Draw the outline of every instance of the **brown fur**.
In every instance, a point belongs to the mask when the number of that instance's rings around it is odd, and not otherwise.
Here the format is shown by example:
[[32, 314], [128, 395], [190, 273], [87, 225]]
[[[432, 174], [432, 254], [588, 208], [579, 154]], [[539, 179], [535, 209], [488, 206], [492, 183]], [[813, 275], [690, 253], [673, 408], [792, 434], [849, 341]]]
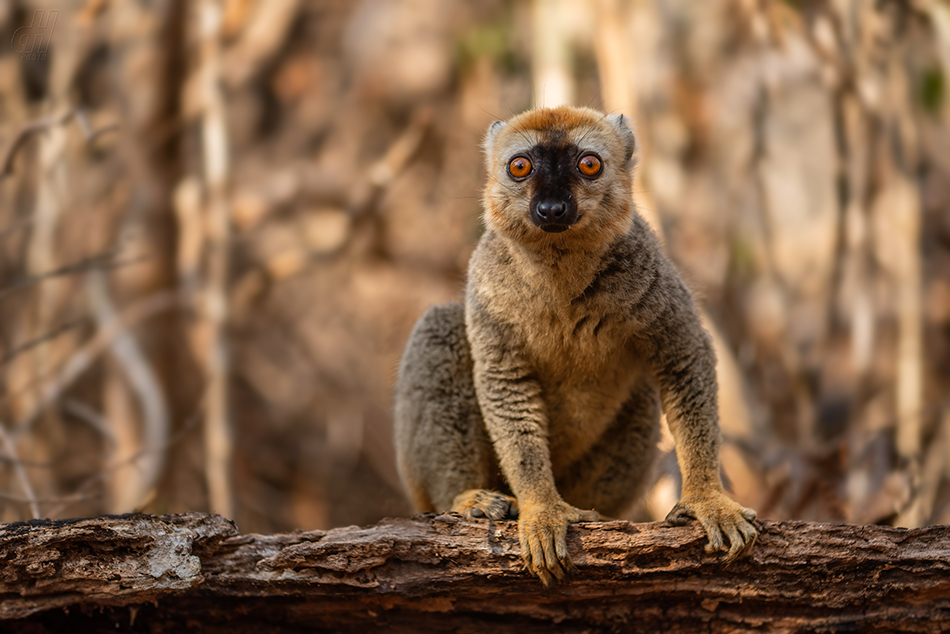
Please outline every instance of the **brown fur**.
[[[488, 177], [484, 193], [486, 231], [471, 259], [465, 307], [450, 305], [432, 308], [417, 323], [402, 362], [396, 396], [396, 444], [401, 476], [420, 510], [452, 510], [476, 517], [518, 516], [522, 553], [528, 567], [548, 586], [574, 569], [566, 553], [567, 524], [620, 513], [641, 493], [655, 458], [661, 403], [674, 436], [683, 479], [683, 497], [667, 518], [672, 524], [696, 517], [709, 535], [709, 551], [729, 546], [729, 561], [755, 542], [754, 513], [726, 497], [720, 481], [715, 362], [710, 336], [702, 329], [692, 296], [632, 203], [633, 134], [622, 116], [609, 117], [590, 109], [564, 108], [534, 110], [490, 127], [485, 143]], [[531, 211], [540, 199], [577, 205], [555, 233], [543, 229]], [[571, 170], [584, 152], [595, 152], [604, 166], [597, 178], [583, 178]], [[516, 154], [530, 158], [535, 171], [521, 181], [510, 177], [507, 164]], [[516, 503], [501, 492], [513, 492]]]

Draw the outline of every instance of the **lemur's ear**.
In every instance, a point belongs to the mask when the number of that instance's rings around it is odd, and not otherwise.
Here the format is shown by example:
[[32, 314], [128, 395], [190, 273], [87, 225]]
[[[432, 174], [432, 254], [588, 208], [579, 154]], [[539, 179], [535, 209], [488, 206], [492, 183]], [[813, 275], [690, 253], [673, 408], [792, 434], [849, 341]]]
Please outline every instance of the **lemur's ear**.
[[634, 133], [630, 126], [631, 119], [621, 114], [610, 117], [619, 131], [625, 147], [625, 161], [629, 161], [636, 150], [636, 141]]
[[483, 144], [486, 147], [493, 143], [498, 134], [503, 128], [507, 126], [507, 123], [499, 120], [492, 123], [488, 129]]
[[483, 141], [482, 146], [485, 156], [486, 162], [491, 170], [492, 154], [492, 150], [499, 134], [508, 124], [502, 121], [494, 121], [489, 127]]

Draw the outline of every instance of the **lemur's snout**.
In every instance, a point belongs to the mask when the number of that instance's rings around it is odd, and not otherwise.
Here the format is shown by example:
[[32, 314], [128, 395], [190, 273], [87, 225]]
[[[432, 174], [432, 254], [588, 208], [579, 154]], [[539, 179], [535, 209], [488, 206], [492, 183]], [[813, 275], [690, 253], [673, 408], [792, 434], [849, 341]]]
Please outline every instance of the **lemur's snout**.
[[546, 232], [556, 233], [564, 231], [577, 221], [576, 207], [558, 199], [537, 199], [531, 202], [531, 219], [534, 224]]
[[539, 203], [537, 211], [539, 217], [544, 220], [559, 220], [564, 217], [567, 210], [566, 204], [561, 201], [545, 201]]

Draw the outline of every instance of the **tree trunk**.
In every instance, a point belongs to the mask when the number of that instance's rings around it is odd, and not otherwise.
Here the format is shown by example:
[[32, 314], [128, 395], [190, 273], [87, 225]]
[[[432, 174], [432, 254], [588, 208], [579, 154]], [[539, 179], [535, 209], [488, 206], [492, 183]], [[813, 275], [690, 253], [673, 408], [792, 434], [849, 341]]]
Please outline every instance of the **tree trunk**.
[[618, 521], [572, 526], [568, 545], [579, 572], [572, 581], [548, 591], [522, 569], [515, 522], [469, 521], [453, 515], [387, 519], [374, 526], [272, 535], [242, 535], [221, 516], [197, 514], [157, 516], [138, 514], [75, 520], [39, 521], [0, 525], [0, 630], [28, 633], [70, 631], [111, 632], [313, 632], [482, 632], [487, 629], [518, 632], [651, 631], [680, 632], [812, 632], [816, 631], [923, 632], [950, 631], [950, 525], [916, 529], [789, 522], [760, 522], [761, 536], [749, 557], [725, 568], [703, 550], [705, 540], [698, 526], [679, 527]]

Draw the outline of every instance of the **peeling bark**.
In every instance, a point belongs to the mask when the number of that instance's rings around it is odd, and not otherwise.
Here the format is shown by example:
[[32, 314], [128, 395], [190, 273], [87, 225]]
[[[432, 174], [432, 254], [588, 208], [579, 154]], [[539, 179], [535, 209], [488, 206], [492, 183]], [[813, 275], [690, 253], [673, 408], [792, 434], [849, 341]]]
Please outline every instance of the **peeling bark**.
[[515, 522], [470, 521], [451, 515], [388, 519], [374, 526], [262, 536], [238, 534], [232, 523], [218, 516], [191, 514], [174, 516], [132, 515], [61, 521], [38, 521], [0, 526], [0, 630], [21, 632], [106, 631], [176, 632], [196, 628], [203, 632], [322, 631], [473, 632], [487, 629], [524, 632], [643, 631], [692, 632], [781, 631], [950, 632], [950, 526], [916, 529], [789, 522], [761, 522], [762, 534], [750, 557], [725, 568], [703, 550], [705, 539], [697, 525], [679, 528], [619, 521], [571, 526], [568, 544], [579, 572], [571, 582], [547, 591], [522, 569]]
[[0, 525], [0, 620], [16, 619], [50, 609], [77, 605], [104, 606], [148, 602], [177, 591], [194, 587], [202, 581], [203, 558], [210, 556], [216, 544], [237, 532], [233, 524], [219, 516], [195, 514], [159, 517], [141, 514], [72, 520], [37, 520]]

